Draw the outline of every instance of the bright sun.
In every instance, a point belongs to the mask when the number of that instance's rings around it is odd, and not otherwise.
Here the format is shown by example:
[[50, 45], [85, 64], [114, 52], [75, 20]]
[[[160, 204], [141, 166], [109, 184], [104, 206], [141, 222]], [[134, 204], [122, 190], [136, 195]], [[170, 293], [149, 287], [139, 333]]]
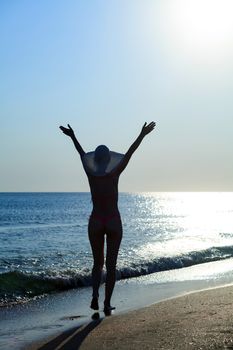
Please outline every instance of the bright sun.
[[172, 0], [170, 3], [171, 5], [168, 12], [166, 12], [167, 19], [166, 23], [171, 28], [173, 44], [179, 49], [192, 55], [205, 57], [210, 55], [219, 58], [226, 56], [233, 48], [233, 0]]

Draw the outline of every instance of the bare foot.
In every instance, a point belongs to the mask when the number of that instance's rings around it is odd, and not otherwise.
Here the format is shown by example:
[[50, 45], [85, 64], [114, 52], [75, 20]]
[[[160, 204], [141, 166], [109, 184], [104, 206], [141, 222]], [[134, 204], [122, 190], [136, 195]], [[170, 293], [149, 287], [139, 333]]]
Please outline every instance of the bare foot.
[[99, 310], [98, 298], [97, 297], [93, 297], [91, 303], [90, 308], [92, 308], [94, 310]]
[[104, 311], [103, 309], [105, 316], [111, 316], [112, 315], [112, 311], [115, 310], [115, 307], [112, 307], [110, 304], [109, 306], [105, 305], [104, 307]]
[[116, 309], [116, 308], [110, 305], [104, 305], [104, 312], [108, 312]]

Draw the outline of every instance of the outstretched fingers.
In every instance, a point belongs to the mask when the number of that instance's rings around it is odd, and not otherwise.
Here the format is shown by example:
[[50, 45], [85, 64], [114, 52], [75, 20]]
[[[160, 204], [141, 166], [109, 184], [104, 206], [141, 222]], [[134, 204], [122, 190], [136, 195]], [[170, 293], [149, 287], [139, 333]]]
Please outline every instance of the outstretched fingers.
[[61, 126], [58, 127], [64, 132], [66, 129], [65, 127]]
[[68, 123], [68, 128], [61, 126], [59, 127], [65, 135], [72, 136], [74, 134], [73, 130]]
[[145, 123], [142, 129], [143, 134], [145, 135], [149, 133], [155, 128], [156, 124], [153, 120], [152, 122], [150, 122], [147, 126], [147, 123]]
[[147, 126], [147, 127], [154, 128], [156, 124], [153, 120], [152, 122], [150, 122]]

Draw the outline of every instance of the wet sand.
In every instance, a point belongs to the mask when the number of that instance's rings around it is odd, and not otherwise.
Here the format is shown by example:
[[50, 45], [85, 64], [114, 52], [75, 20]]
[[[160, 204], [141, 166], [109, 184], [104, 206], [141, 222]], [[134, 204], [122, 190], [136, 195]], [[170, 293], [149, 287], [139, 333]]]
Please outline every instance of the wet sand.
[[79, 349], [83, 350], [96, 349], [130, 349], [134, 350], [139, 349], [164, 349], [168, 350], [173, 349], [177, 350], [192, 349], [233, 349], [233, 285], [188, 294], [180, 297], [174, 298], [154, 304], [148, 307], [95, 320], [81, 326], [73, 328], [52, 338], [34, 344], [26, 349], [39, 349], [44, 350], [59, 349], [66, 350]]

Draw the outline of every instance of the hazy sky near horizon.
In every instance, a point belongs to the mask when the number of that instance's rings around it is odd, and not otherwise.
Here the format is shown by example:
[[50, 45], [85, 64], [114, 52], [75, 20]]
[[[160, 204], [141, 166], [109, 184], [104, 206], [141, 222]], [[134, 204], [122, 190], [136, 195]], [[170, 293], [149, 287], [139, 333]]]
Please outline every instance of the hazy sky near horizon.
[[99, 144], [107, 144], [110, 149], [124, 153], [137, 136], [144, 122], [155, 120], [157, 124], [156, 130], [145, 138], [121, 177], [119, 190], [124, 191], [233, 191], [233, 20], [233, 0], [68, 0], [12, 1], [2, 0], [0, 4], [0, 113], [1, 120], [0, 143], [1, 166], [0, 179], [0, 191], [88, 191], [88, 185], [79, 157], [71, 142], [59, 129], [59, 125], [71, 124], [85, 151], [93, 150]]

